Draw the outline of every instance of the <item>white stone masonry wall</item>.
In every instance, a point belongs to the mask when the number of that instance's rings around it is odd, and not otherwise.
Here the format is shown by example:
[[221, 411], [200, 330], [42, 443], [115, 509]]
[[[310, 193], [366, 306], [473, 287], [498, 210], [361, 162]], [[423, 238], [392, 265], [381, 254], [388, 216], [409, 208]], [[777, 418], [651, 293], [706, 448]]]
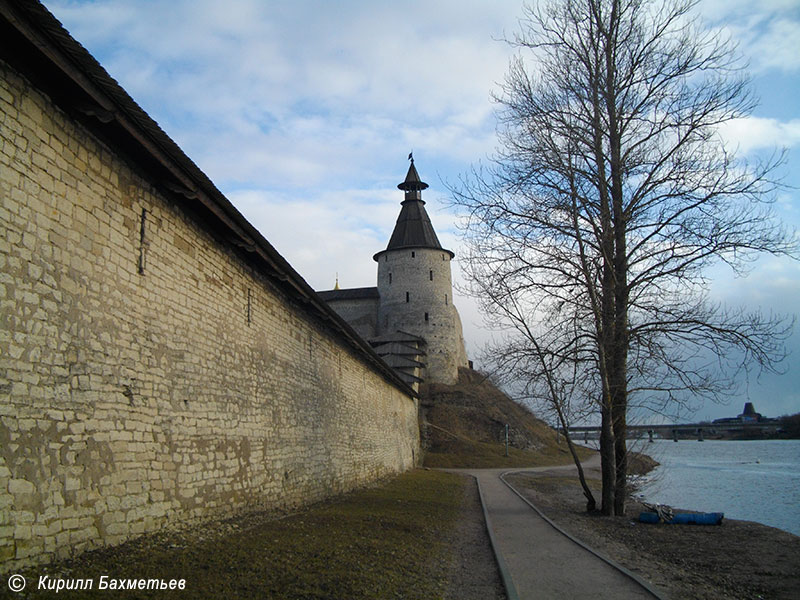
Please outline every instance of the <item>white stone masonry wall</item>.
[[[419, 452], [416, 402], [391, 385], [319, 323], [291, 303], [231, 250], [223, 247], [173, 203], [159, 195], [149, 183], [12, 70], [0, 62], [0, 195], [0, 322], [0, 571], [66, 556], [97, 545], [113, 544], [169, 524], [253, 509], [294, 506], [320, 499], [413, 467]], [[145, 212], [144, 273], [139, 272], [141, 218]]]

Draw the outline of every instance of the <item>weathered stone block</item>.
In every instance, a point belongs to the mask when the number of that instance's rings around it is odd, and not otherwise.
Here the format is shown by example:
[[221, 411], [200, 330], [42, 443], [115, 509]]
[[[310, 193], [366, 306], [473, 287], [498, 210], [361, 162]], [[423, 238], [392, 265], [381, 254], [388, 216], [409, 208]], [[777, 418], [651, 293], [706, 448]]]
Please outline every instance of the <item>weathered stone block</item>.
[[26, 540], [31, 539], [32, 535], [32, 525], [16, 525], [14, 528], [14, 533], [13, 535], [15, 540]]
[[8, 483], [8, 493], [15, 495], [19, 494], [22, 495], [33, 494], [35, 490], [34, 484], [26, 480], [20, 479], [10, 479]]

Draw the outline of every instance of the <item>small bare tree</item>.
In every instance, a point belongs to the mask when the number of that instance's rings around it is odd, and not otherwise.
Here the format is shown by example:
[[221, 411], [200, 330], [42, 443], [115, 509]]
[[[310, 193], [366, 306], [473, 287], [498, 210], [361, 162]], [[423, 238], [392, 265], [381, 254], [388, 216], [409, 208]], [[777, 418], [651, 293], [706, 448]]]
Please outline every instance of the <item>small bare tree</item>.
[[594, 410], [585, 393], [594, 386], [593, 377], [595, 370], [588, 368], [593, 356], [582, 346], [583, 342], [576, 322], [558, 315], [553, 315], [553, 320], [546, 319], [547, 327], [535, 322], [529, 316], [536, 309], [528, 304], [530, 296], [524, 288], [506, 286], [510, 281], [494, 281], [487, 278], [474, 281], [476, 288], [490, 282], [497, 285], [481, 289], [477, 295], [484, 307], [484, 314], [493, 316], [493, 324], [506, 331], [501, 343], [490, 344], [486, 351], [494, 367], [493, 374], [501, 384], [507, 382], [514, 391], [514, 397], [519, 401], [533, 403], [555, 417], [577, 469], [579, 480], [586, 498], [588, 513], [596, 510], [596, 500], [586, 480], [582, 464], [569, 431], [573, 419], [583, 419]]
[[755, 362], [760, 368], [773, 369], [784, 358], [784, 343], [793, 325], [788, 319], [729, 309], [707, 301], [707, 268], [721, 262], [741, 274], [760, 253], [796, 254], [796, 241], [772, 216], [770, 204], [778, 184], [772, 176], [781, 159], [752, 164], [737, 158], [725, 149], [718, 129], [726, 122], [747, 115], [754, 106], [744, 75], [729, 43], [715, 34], [698, 29], [690, 0], [551, 0], [525, 10], [521, 33], [512, 41], [520, 50], [498, 95], [500, 148], [488, 168], [477, 169], [451, 190], [466, 216], [465, 238], [471, 250], [464, 269], [477, 294], [484, 294], [484, 308], [498, 320], [508, 320], [507, 305], [513, 298], [535, 332], [543, 318], [569, 332], [571, 355], [546, 347], [548, 357], [571, 356], [597, 385], [593, 395], [601, 419], [602, 511], [624, 513], [627, 467], [626, 427], [632, 391], [656, 403], [683, 402], [694, 394], [717, 399], [735, 371]]

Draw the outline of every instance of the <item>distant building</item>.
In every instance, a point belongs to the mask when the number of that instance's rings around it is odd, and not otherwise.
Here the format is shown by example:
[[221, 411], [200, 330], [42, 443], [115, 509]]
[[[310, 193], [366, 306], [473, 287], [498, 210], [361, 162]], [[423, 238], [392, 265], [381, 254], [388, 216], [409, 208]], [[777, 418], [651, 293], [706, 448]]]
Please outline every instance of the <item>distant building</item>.
[[412, 158], [405, 180], [397, 186], [405, 192], [401, 210], [386, 249], [375, 254], [373, 258], [378, 264], [377, 287], [337, 289], [319, 292], [320, 296], [363, 337], [374, 347], [377, 353], [412, 386], [424, 381], [452, 384], [458, 380], [458, 368], [468, 366], [460, 318], [453, 303], [451, 265], [454, 253], [441, 246], [424, 206], [421, 192], [429, 186], [421, 181]]
[[742, 422], [758, 422], [762, 420], [762, 415], [754, 410], [754, 406], [752, 402], [746, 402], [744, 406], [743, 413], [738, 415], [738, 419]]
[[751, 402], [746, 402], [744, 406], [743, 412], [736, 417], [721, 418], [713, 421], [713, 424], [747, 423], [756, 423], [764, 421], [770, 421], [773, 419], [765, 419], [761, 414], [756, 412], [754, 408], [754, 404]]

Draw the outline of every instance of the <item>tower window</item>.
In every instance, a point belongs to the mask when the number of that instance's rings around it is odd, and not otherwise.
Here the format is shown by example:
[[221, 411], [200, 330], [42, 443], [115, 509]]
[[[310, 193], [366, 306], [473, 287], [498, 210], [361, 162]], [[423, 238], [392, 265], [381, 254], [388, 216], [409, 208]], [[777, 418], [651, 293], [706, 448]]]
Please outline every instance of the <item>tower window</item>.
[[427, 312], [424, 313], [424, 318], [427, 323], [429, 320], [429, 313]]
[[409, 292], [406, 292], [406, 302], [408, 303], [410, 300], [410, 296]]
[[412, 258], [415, 258], [415, 251], [412, 251], [411, 254]]
[[392, 273], [389, 273], [388, 277], [389, 283], [390, 285], [392, 282]]
[[448, 296], [449, 295], [445, 294], [445, 303], [447, 306], [448, 302]]
[[429, 274], [430, 281], [433, 281], [433, 271], [431, 270], [430, 269]]

